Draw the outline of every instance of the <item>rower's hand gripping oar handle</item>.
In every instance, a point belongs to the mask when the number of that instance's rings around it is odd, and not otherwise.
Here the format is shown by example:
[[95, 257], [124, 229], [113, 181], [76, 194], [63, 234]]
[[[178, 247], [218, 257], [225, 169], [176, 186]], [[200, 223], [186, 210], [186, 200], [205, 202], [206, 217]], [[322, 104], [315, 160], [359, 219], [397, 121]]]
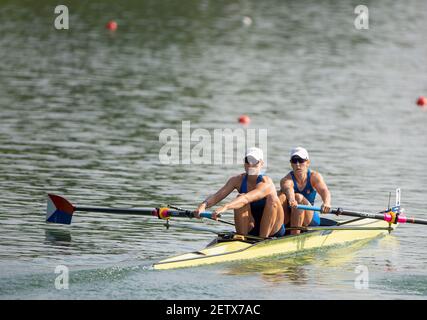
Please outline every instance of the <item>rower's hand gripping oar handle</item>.
[[[168, 208], [171, 208], [176, 210], [181, 211], [185, 213], [191, 218], [195, 217], [194, 211], [189, 210], [176, 206], [172, 205], [168, 205]], [[212, 212], [206, 211], [199, 213], [200, 218], [205, 218], [212, 219]], [[219, 213], [217, 216], [218, 218], [222, 216]]]
[[[168, 219], [171, 217], [178, 216], [183, 217], [194, 218], [195, 216], [193, 211], [187, 210], [182, 209], [178, 207], [162, 207], [164, 208], [159, 208], [154, 211], [154, 215], [158, 217], [160, 219]], [[212, 212], [208, 212], [206, 211], [199, 214], [200, 218], [205, 218], [212, 219]], [[175, 210], [171, 210], [171, 208], [177, 209]], [[217, 215], [218, 218], [221, 215]]]

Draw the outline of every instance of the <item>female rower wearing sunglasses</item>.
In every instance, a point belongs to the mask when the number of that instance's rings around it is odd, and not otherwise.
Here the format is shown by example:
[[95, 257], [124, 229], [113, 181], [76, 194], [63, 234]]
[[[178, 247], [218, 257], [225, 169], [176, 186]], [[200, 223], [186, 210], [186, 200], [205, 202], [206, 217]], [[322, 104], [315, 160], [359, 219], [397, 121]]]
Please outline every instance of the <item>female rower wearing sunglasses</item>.
[[234, 217], [236, 230], [236, 234], [258, 236], [263, 238], [270, 237], [280, 237], [285, 235], [284, 216], [282, 205], [277, 195], [276, 187], [270, 178], [260, 173], [263, 165], [263, 153], [261, 149], [257, 148], [251, 148], [246, 151], [244, 167], [245, 173], [239, 174], [230, 178], [224, 186], [217, 191], [214, 195], [210, 196], [198, 206], [194, 213], [196, 217], [202, 212], [218, 203], [228, 196], [233, 190], [237, 190], [239, 193], [235, 199], [229, 202], [213, 211], [213, 218], [216, 219], [217, 215], [228, 210], [234, 210]]
[[[290, 227], [315, 226], [320, 226], [320, 218], [319, 213], [308, 210], [301, 210], [297, 209], [297, 204], [314, 205], [314, 201], [317, 193], [321, 196], [323, 202], [322, 207], [322, 213], [326, 213], [330, 211], [331, 205], [331, 196], [327, 186], [320, 173], [309, 170], [310, 162], [307, 150], [301, 147], [296, 147], [291, 150], [290, 161], [292, 169], [280, 182], [279, 198], [284, 208], [285, 220], [285, 224], [290, 223]], [[301, 230], [291, 230], [291, 234], [299, 234]]]

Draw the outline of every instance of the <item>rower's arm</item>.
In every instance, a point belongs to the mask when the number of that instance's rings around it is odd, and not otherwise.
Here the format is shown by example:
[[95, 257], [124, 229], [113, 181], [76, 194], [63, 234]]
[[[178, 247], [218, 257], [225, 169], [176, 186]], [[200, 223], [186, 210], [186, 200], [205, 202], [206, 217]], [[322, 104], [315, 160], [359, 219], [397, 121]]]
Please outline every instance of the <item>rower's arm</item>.
[[230, 178], [223, 187], [219, 189], [216, 193], [208, 197], [204, 202], [207, 208], [214, 206], [216, 204], [221, 201], [229, 195], [236, 187], [237, 181], [238, 183], [239, 176], [235, 176]]
[[252, 202], [257, 201], [264, 198], [272, 192], [276, 192], [274, 186], [272, 186], [272, 182], [270, 178], [264, 177], [263, 181], [257, 184], [255, 189], [251, 191], [236, 198], [230, 202], [224, 205], [223, 209], [228, 210], [239, 209], [248, 204]]
[[288, 175], [281, 179], [280, 184], [281, 188], [281, 192], [285, 194], [287, 199], [288, 199], [288, 202], [294, 201], [295, 199], [294, 184], [292, 178], [289, 176], [291, 175]]
[[312, 177], [311, 181], [313, 186], [319, 194], [321, 197], [324, 205], [330, 207], [331, 203], [331, 195], [327, 186], [323, 178], [320, 173], [316, 172], [316, 173], [312, 175]]

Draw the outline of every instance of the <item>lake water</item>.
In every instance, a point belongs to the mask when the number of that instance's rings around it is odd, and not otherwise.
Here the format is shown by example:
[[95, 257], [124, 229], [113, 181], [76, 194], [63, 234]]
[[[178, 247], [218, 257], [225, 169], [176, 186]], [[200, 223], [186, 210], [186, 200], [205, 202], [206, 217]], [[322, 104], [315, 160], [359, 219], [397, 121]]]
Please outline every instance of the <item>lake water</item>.
[[[181, 130], [182, 121], [191, 121], [192, 129], [241, 128], [236, 119], [244, 113], [251, 117], [250, 129], [266, 129], [268, 133], [268, 174], [276, 184], [289, 170], [288, 153], [293, 146], [302, 145], [310, 151], [312, 168], [322, 173], [332, 193], [333, 206], [376, 212], [387, 207], [389, 195], [397, 187], [402, 188], [402, 204], [408, 215], [425, 219], [427, 212], [425, 190], [427, 183], [427, 112], [416, 106], [416, 97], [427, 94], [427, 25], [425, 21], [426, 1], [364, 1], [369, 9], [369, 30], [357, 30], [354, 25], [356, 1], [205, 1], [74, 1], [69, 6], [69, 30], [54, 29], [56, 1], [1, 1], [0, 8], [2, 27], [0, 47], [0, 299], [155, 299], [159, 298], [202, 299], [425, 299], [427, 295], [427, 230], [424, 226], [402, 225], [390, 236], [364, 244], [311, 252], [302, 255], [168, 271], [155, 271], [149, 268], [154, 262], [172, 255], [202, 248], [212, 240], [213, 234], [185, 229], [185, 226], [206, 226], [217, 231], [230, 229], [212, 222], [174, 220], [169, 231], [157, 219], [76, 212], [71, 226], [45, 224], [46, 193], [57, 193], [82, 206], [145, 207], [173, 204], [192, 209], [208, 195], [216, 191], [232, 175], [242, 171], [241, 165], [161, 164], [159, 134], [165, 129]], [[69, 290], [55, 290], [55, 267], [65, 264], [70, 270]], [[355, 287], [358, 265], [369, 269], [369, 288], [361, 290]], [[115, 33], [104, 29], [110, 19], [119, 22]]]

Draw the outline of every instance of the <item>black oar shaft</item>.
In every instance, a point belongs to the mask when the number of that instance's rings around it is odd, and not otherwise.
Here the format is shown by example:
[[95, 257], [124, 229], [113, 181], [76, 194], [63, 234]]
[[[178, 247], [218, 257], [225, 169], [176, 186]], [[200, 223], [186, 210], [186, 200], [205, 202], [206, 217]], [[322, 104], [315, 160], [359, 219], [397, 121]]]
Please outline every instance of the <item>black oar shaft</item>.
[[[368, 213], [364, 212], [350, 211], [338, 209], [333, 209], [335, 210], [331, 210], [331, 213], [340, 215], [340, 214], [348, 216], [359, 217], [368, 218], [372, 219], [387, 220], [384, 216], [388, 213], [382, 214]], [[401, 223], [405, 223], [420, 224], [427, 225], [427, 220], [408, 217], [399, 214], [398, 218], [398, 222]]]
[[349, 211], [339, 209], [335, 209], [330, 211], [330, 213], [336, 214], [339, 215], [343, 215], [356, 217], [360, 217], [374, 219], [378, 219], [382, 220], [384, 219], [384, 215], [380, 214], [369, 213], [363, 212]]
[[[410, 217], [407, 217], [400, 213], [394, 211], [393, 216], [389, 212], [385, 212], [381, 214], [376, 213], [372, 213], [353, 211], [344, 210], [340, 208], [334, 209], [329, 212], [330, 213], [338, 215], [343, 215], [357, 217], [374, 219], [383, 220], [392, 223], [396, 222], [399, 223], [405, 223], [420, 224], [427, 225], [427, 220]], [[322, 211], [321, 207], [304, 205], [298, 205], [298, 209], [318, 211]]]
[[408, 217], [406, 217], [406, 223], [420, 224], [427, 225], [427, 220], [419, 219]]
[[157, 211], [153, 208], [127, 208], [129, 209], [123, 208], [116, 208], [96, 207], [75, 207], [76, 212], [77, 211], [96, 212], [109, 213], [126, 214], [147, 215], [157, 215], [152, 213], [155, 212]]
[[[75, 207], [75, 211], [97, 212], [117, 214], [137, 215], [154, 216], [158, 217], [159, 213], [157, 209], [153, 208], [118, 208], [96, 207]], [[185, 212], [174, 210], [167, 210], [168, 216], [188, 217], [192, 217], [191, 213]]]

